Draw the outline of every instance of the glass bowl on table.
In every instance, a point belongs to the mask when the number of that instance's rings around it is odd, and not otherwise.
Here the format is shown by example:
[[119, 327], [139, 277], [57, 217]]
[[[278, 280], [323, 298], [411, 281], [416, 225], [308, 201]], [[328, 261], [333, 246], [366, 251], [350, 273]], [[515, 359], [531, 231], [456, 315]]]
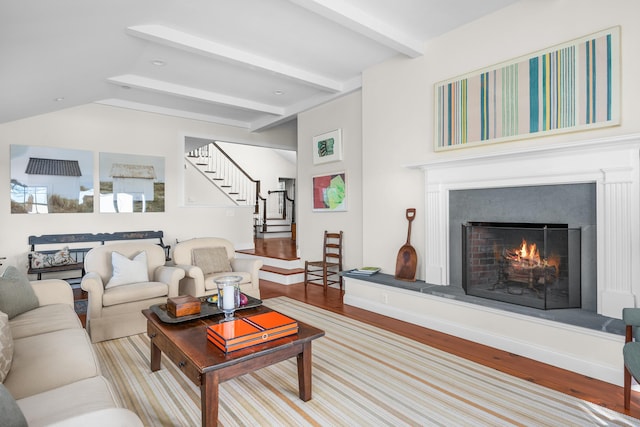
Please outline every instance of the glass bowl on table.
[[224, 313], [225, 317], [220, 322], [224, 322], [230, 321], [235, 319], [234, 315], [235, 311], [239, 308], [241, 303], [240, 294], [240, 286], [241, 276], [223, 276], [213, 280], [217, 286], [218, 294], [217, 303], [218, 309]]

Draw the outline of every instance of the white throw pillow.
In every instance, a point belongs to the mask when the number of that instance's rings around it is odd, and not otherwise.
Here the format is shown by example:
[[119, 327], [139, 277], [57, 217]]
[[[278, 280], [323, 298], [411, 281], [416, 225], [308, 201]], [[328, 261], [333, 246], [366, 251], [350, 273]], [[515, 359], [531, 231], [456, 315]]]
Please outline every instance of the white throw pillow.
[[111, 278], [105, 287], [106, 289], [118, 286], [149, 281], [147, 262], [147, 255], [145, 251], [141, 252], [132, 259], [131, 260], [125, 256], [115, 251], [112, 254], [112, 262], [113, 272]]
[[0, 312], [0, 383], [3, 383], [6, 376], [10, 369], [12, 361], [14, 349], [14, 345], [10, 328], [8, 316], [6, 313]]

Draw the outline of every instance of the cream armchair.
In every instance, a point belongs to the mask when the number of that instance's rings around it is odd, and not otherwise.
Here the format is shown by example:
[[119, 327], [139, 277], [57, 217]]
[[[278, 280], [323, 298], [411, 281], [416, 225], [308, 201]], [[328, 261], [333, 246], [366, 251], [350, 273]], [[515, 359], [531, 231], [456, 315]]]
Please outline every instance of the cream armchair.
[[81, 288], [88, 292], [88, 300], [86, 328], [93, 343], [97, 342], [146, 332], [146, 320], [140, 311], [155, 304], [166, 303], [168, 297], [178, 296], [179, 282], [184, 276], [184, 271], [180, 268], [165, 266], [165, 252], [161, 247], [152, 243], [128, 242], [101, 246], [91, 249], [85, 256], [84, 263], [86, 274], [82, 277]]
[[202, 238], [196, 238], [180, 242], [176, 245], [173, 254], [173, 259], [177, 266], [184, 270], [185, 276], [180, 282], [180, 295], [190, 295], [198, 297], [217, 293], [215, 278], [230, 275], [236, 275], [241, 277], [240, 287], [242, 292], [255, 298], [260, 298], [259, 279], [259, 271], [263, 264], [261, 260], [235, 258], [235, 249], [230, 241], [222, 238], [206, 237]]

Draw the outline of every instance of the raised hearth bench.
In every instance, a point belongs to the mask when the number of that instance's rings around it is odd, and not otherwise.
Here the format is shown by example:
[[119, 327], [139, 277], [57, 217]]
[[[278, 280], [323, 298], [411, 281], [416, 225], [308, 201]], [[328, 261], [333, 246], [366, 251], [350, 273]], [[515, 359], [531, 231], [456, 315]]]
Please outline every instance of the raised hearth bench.
[[382, 273], [366, 276], [343, 273], [345, 284], [344, 303], [353, 306], [486, 345], [621, 386], [623, 379], [622, 349], [624, 342], [624, 326], [622, 321], [576, 309], [540, 310], [466, 295], [460, 287], [432, 285], [422, 281], [409, 282], [397, 280], [391, 275]]

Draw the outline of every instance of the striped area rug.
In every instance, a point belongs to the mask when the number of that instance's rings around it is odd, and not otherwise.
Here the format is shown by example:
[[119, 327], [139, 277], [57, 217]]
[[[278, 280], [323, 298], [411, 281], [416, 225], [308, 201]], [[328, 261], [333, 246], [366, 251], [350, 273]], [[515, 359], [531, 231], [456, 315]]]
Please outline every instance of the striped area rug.
[[[298, 398], [297, 370], [294, 358], [220, 384], [219, 426], [553, 426], [640, 426], [639, 420], [505, 374], [355, 320], [284, 297], [265, 300], [264, 304], [285, 314], [325, 330], [326, 336], [313, 342], [313, 399], [305, 403]], [[147, 426], [197, 426], [201, 424], [199, 390], [163, 355], [161, 370], [151, 374], [149, 368], [149, 338], [144, 334], [94, 344], [105, 375], [110, 379], [124, 406], [136, 412]]]

